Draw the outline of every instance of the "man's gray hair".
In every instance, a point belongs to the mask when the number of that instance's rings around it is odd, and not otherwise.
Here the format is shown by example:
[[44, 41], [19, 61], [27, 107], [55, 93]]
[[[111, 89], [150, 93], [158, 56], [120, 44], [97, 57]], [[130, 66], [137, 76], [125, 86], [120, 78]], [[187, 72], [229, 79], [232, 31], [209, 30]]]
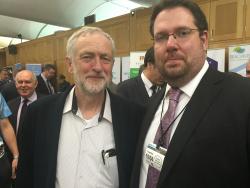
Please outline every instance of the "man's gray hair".
[[[32, 71], [28, 70], [24, 69], [26, 70], [21, 70], [16, 73], [15, 78], [19, 75], [20, 74], [24, 72], [27, 72], [31, 74], [32, 76], [32, 80], [36, 82], [37, 82], [37, 78], [36, 74]], [[15, 80], [16, 80], [17, 79], [15, 79]]]
[[112, 55], [114, 55], [115, 49], [115, 45], [114, 41], [111, 36], [107, 33], [105, 32], [101, 29], [97, 27], [93, 27], [85, 26], [83, 27], [71, 35], [71, 36], [68, 40], [66, 48], [66, 52], [68, 57], [71, 58], [73, 57], [73, 53], [75, 49], [74, 50], [75, 44], [75, 43], [80, 36], [86, 36], [88, 34], [99, 33], [103, 35], [111, 42], [112, 48]]

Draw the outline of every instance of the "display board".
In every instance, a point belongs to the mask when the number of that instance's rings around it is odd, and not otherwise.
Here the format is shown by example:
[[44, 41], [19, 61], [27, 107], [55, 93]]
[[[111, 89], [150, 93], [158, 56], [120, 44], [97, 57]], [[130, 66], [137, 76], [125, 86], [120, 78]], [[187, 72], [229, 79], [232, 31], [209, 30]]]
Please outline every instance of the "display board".
[[114, 59], [114, 63], [112, 71], [112, 79], [113, 83], [117, 84], [120, 83], [121, 77], [120, 78], [121, 66], [121, 58], [119, 57], [115, 57]]
[[225, 49], [223, 48], [218, 48], [216, 49], [208, 49], [207, 52], [207, 56], [212, 59], [218, 62], [218, 70], [222, 72], [225, 72]]
[[122, 57], [121, 60], [122, 70], [121, 79], [122, 81], [126, 80], [130, 78], [130, 56], [125, 56], [127, 57]]
[[136, 77], [138, 75], [140, 66], [143, 64], [144, 64], [144, 59], [146, 51], [139, 51], [135, 52], [130, 52], [130, 78]]
[[26, 69], [31, 71], [35, 73], [35, 75], [37, 75], [41, 74], [42, 68], [41, 64], [26, 64], [25, 67], [26, 65]]
[[230, 46], [229, 49], [229, 71], [231, 72], [235, 72], [243, 76], [246, 76], [246, 64], [247, 62], [250, 58], [250, 45], [248, 44], [244, 45]]

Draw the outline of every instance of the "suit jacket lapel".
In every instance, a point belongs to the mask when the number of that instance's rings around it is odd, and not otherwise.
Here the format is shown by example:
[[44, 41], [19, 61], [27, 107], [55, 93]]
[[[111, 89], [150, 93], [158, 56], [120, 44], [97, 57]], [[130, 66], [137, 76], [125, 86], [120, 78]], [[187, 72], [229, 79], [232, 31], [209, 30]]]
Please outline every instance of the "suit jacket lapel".
[[220, 84], [218, 84], [221, 80], [220, 73], [212, 70], [208, 69], [207, 73], [205, 74], [193, 95], [189, 102], [185, 111], [179, 123], [169, 146], [163, 166], [158, 184], [160, 186], [163, 181], [167, 177], [174, 165], [174, 164], [191, 136], [196, 127], [198, 126], [205, 114], [211, 104], [219, 93], [221, 89]]
[[122, 153], [120, 146], [121, 146], [125, 143], [122, 143], [120, 138], [122, 138], [122, 134], [126, 134], [128, 133], [124, 133], [122, 129], [119, 129], [119, 127], [123, 128], [123, 125], [120, 125], [123, 123], [121, 115], [123, 115], [122, 114], [119, 107], [120, 105], [118, 101], [117, 103], [117, 99], [114, 94], [112, 94], [108, 89], [110, 97], [110, 102], [112, 117], [112, 123], [114, 136], [116, 152], [117, 152], [117, 160], [119, 179], [119, 184], [121, 184], [124, 182], [120, 182], [125, 179], [121, 176], [124, 176], [123, 170], [123, 164], [121, 158]]
[[56, 101], [55, 105], [51, 106], [50, 105], [51, 110], [50, 117], [45, 117], [48, 118], [50, 123], [46, 126], [48, 130], [47, 133], [46, 139], [47, 143], [47, 151], [48, 159], [50, 159], [48, 164], [48, 177], [47, 175], [49, 187], [54, 187], [55, 180], [56, 176], [56, 172], [57, 158], [58, 148], [59, 138], [61, 126], [63, 111], [66, 98], [68, 94], [68, 92], [67, 92], [60, 94], [58, 97], [58, 101]]
[[131, 178], [132, 179], [131, 182], [132, 182], [131, 187], [139, 187], [139, 180], [140, 174], [141, 160], [144, 142], [149, 128], [154, 117], [156, 111], [164, 96], [165, 92], [165, 88], [164, 88], [153, 97], [149, 102], [146, 114], [145, 115], [142, 125], [141, 132], [140, 130], [140, 135], [138, 141], [136, 153], [135, 157], [133, 170]]
[[13, 112], [12, 110], [13, 118], [13, 125], [12, 126], [14, 127], [14, 131], [16, 134], [16, 130], [17, 124], [16, 126], [17, 122], [17, 117], [18, 111], [21, 101], [21, 97], [17, 97], [19, 98], [15, 99], [15, 104], [13, 106], [13, 110], [12, 108]]
[[143, 98], [145, 102], [146, 101], [149, 99], [149, 96], [145, 87], [145, 85], [140, 75], [137, 77], [138, 87], [139, 88], [134, 88], [141, 93], [140, 94], [139, 96]]

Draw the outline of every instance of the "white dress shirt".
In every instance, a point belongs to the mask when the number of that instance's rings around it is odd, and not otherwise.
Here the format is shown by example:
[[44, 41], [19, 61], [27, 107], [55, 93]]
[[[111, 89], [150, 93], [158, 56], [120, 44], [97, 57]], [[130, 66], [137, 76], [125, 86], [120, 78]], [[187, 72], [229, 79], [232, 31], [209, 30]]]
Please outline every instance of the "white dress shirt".
[[153, 93], [152, 89], [151, 88], [153, 85], [150, 80], [146, 77], [144, 73], [142, 71], [141, 76], [141, 78], [143, 82], [149, 97], [151, 97]]
[[100, 112], [90, 119], [87, 120], [83, 118], [78, 107], [76, 114], [72, 113], [72, 105], [74, 89], [73, 87], [66, 100], [63, 112], [62, 122], [59, 141], [57, 160], [57, 167], [55, 187], [58, 188], [118, 188], [119, 186], [117, 162], [116, 156], [105, 158], [103, 163], [102, 153], [103, 149], [104, 151], [115, 148], [115, 144], [113, 132], [111, 108], [110, 105], [110, 97], [107, 91], [106, 94], [106, 98], [103, 116], [102, 120], [98, 122]]
[[[169, 98], [167, 94], [171, 86], [167, 85], [165, 93], [165, 97], [162, 99], [166, 101], [164, 102], [164, 106], [162, 107], [163, 104], [163, 100], [161, 103], [158, 107], [153, 120], [152, 121], [149, 129], [148, 130], [144, 143], [142, 155], [142, 161], [140, 173], [140, 179], [139, 188], [145, 188], [148, 170], [148, 166], [150, 166], [146, 163], [145, 156], [145, 152], [148, 145], [148, 144], [153, 143], [156, 133], [160, 124], [161, 118], [161, 113], [163, 108], [163, 114], [162, 116], [166, 113], [168, 106], [169, 102]], [[187, 84], [179, 89], [183, 92], [180, 97], [179, 102], [176, 109], [175, 117], [179, 116], [178, 117], [174, 122], [172, 125], [170, 140], [171, 141], [173, 135], [181, 118], [187, 104], [191, 98], [194, 92], [202, 78], [206, 72], [208, 68], [208, 64], [206, 61], [198, 74]]]

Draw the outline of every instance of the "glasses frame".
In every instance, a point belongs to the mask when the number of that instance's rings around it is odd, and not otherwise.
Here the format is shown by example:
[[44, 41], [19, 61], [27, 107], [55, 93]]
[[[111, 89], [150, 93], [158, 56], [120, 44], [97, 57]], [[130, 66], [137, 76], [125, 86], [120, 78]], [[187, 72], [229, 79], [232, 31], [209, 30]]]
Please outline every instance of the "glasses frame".
[[167, 42], [169, 40], [170, 36], [173, 36], [174, 39], [179, 42], [183, 42], [187, 39], [188, 39], [191, 34], [193, 31], [197, 31], [199, 32], [201, 31], [197, 28], [193, 28], [183, 27], [185, 28], [180, 28], [175, 31], [171, 33], [160, 33], [153, 37], [155, 38], [151, 39], [157, 44], [161, 44]]

